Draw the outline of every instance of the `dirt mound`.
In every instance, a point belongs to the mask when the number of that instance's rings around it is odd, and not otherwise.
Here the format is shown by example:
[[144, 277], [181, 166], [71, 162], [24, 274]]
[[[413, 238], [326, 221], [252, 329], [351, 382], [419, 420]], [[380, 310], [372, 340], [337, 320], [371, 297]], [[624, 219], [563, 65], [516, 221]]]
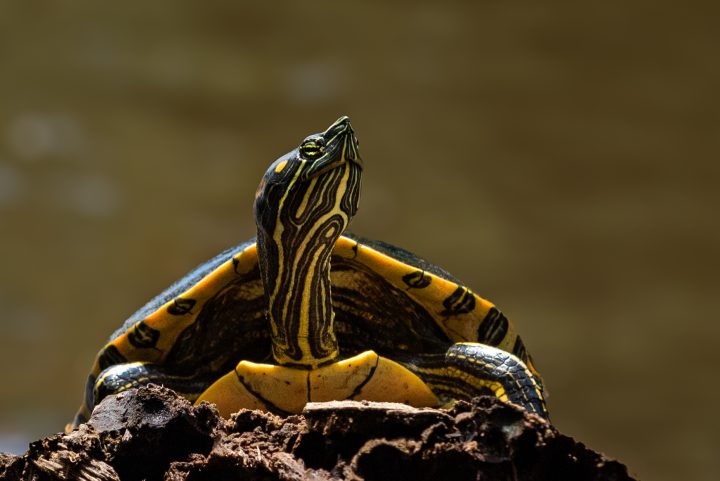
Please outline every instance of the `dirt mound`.
[[302, 415], [283, 417], [256, 411], [243, 410], [226, 420], [220, 417], [211, 405], [203, 404], [195, 407], [169, 389], [151, 385], [106, 398], [96, 409], [89, 423], [68, 434], [59, 434], [34, 442], [24, 456], [0, 455], [0, 479], [105, 481], [166, 480], [170, 481], [281, 480], [554, 480], [630, 480], [625, 466], [590, 450], [537, 417], [490, 397], [481, 397], [469, 402], [458, 402], [451, 410], [419, 409], [400, 404], [346, 401], [308, 404]]

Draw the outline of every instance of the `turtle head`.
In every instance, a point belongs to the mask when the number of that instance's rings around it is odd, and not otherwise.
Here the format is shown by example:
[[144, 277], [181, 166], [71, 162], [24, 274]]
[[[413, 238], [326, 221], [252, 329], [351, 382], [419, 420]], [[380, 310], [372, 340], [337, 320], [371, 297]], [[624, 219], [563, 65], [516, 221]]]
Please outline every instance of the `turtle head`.
[[342, 218], [342, 226], [336, 225], [338, 237], [357, 210], [362, 169], [358, 148], [358, 143], [348, 117], [344, 116], [335, 122], [324, 132], [307, 136], [298, 147], [275, 161], [266, 171], [256, 193], [254, 210], [258, 230], [269, 234], [282, 225], [291, 224], [297, 226], [329, 221], [336, 214]]
[[254, 208], [256, 224], [259, 267], [268, 307], [267, 316], [270, 324], [273, 355], [279, 364], [313, 368], [333, 360], [338, 356], [338, 346], [333, 327], [333, 315], [330, 293], [330, 257], [333, 247], [357, 210], [362, 168], [358, 150], [358, 143], [348, 118], [342, 116], [324, 132], [307, 137], [298, 147], [273, 163], [265, 173], [256, 194]]

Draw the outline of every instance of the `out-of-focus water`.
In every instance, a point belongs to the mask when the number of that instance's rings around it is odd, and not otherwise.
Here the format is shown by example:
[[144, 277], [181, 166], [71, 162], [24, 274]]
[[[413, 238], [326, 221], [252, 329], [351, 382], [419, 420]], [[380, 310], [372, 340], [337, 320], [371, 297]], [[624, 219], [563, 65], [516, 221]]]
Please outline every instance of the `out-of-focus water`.
[[257, 182], [269, 163], [342, 114], [351, 115], [366, 166], [360, 210], [351, 228], [357, 233], [399, 244], [448, 269], [479, 293], [497, 303], [519, 327], [549, 386], [552, 418], [560, 429], [627, 463], [640, 479], [709, 481], [720, 470], [715, 349], [720, 338], [717, 308], [720, 227], [717, 223], [720, 131], [717, 9], [686, 5], [681, 9], [650, 2], [606, 2], [598, 5], [452, 2], [327, 2], [249, 5], [158, 1], [134, 5], [80, 1], [62, 5], [49, 2], [6, 2], [0, 5], [0, 158], [0, 451], [24, 451], [28, 440], [62, 429], [79, 404], [85, 376], [96, 351], [125, 317], [189, 269], [224, 248], [253, 235], [252, 202]]

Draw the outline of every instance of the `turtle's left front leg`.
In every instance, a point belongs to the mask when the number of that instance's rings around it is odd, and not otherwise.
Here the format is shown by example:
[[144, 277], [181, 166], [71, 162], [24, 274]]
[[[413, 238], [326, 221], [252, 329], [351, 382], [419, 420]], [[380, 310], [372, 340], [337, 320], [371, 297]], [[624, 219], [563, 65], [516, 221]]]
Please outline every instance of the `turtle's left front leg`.
[[518, 405], [545, 418], [549, 417], [541, 385], [529, 369], [517, 356], [497, 348], [483, 344], [467, 342], [469, 343], [457, 343], [451, 346], [445, 354], [444, 381], [455, 393], [449, 394], [456, 398], [458, 391], [469, 397], [490, 391], [498, 398]]

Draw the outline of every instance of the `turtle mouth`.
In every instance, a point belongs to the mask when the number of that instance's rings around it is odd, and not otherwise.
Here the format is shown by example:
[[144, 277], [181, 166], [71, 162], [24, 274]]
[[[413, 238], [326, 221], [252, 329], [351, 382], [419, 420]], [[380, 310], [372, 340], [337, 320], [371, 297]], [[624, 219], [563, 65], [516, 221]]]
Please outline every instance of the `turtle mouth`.
[[359, 154], [358, 143], [348, 117], [344, 116], [339, 119], [328, 128], [321, 136], [325, 142], [325, 150], [322, 156], [314, 161], [311, 166], [307, 169], [303, 175], [303, 180], [309, 180], [320, 175], [343, 165], [347, 162], [352, 162], [362, 169], [362, 161]]

